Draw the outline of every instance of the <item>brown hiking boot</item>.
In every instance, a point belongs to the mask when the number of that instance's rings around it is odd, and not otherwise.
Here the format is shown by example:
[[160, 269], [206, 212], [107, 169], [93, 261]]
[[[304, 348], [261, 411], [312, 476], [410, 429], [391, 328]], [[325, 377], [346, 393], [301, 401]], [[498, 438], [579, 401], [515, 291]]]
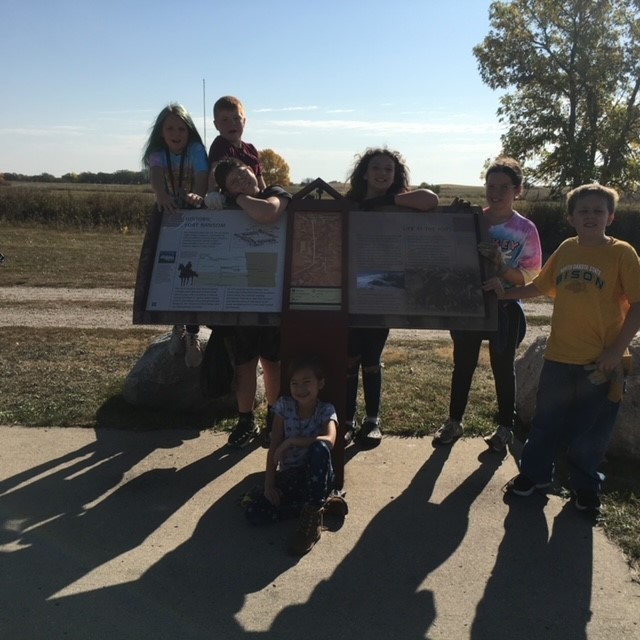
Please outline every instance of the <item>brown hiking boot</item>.
[[321, 536], [322, 522], [322, 508], [316, 508], [306, 505], [301, 513], [297, 528], [289, 544], [289, 553], [293, 555], [303, 555], [309, 552]]

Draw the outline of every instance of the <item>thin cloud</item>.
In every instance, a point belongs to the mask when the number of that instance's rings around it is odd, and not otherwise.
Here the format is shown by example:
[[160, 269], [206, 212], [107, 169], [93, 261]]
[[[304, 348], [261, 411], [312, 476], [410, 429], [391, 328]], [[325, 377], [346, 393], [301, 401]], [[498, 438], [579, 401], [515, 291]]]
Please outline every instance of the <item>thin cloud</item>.
[[288, 120], [270, 121], [270, 125], [277, 128], [282, 127], [290, 129], [294, 128], [318, 131], [351, 131], [381, 134], [385, 133], [438, 134], [479, 134], [498, 133], [502, 130], [497, 123], [438, 123], [416, 122], [368, 121], [354, 120]]
[[65, 135], [63, 136], [74, 135], [86, 135], [91, 129], [87, 127], [70, 126], [56, 126], [48, 128], [10, 128], [0, 129], [0, 135], [13, 135], [36, 136]]
[[278, 108], [266, 108], [254, 109], [252, 113], [268, 113], [283, 112], [306, 111], [317, 111], [320, 107], [313, 105], [308, 106], [294, 106]]

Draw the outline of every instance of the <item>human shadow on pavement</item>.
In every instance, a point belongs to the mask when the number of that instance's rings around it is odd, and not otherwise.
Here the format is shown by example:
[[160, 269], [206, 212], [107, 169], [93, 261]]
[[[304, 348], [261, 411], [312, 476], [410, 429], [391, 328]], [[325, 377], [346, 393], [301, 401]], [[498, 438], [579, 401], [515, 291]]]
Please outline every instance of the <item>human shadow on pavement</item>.
[[425, 578], [451, 557], [464, 539], [469, 525], [469, 512], [473, 503], [487, 485], [501, 463], [501, 459], [494, 456], [482, 456], [481, 464], [438, 505], [429, 501], [450, 452], [450, 447], [435, 449], [404, 491], [374, 517], [351, 552], [343, 560], [329, 579], [318, 584], [308, 601], [288, 607], [277, 617], [265, 637], [283, 640], [299, 638], [303, 629], [309, 630], [303, 635], [310, 638], [348, 638], [424, 640], [435, 619], [436, 605], [434, 593], [419, 588]]
[[593, 561], [593, 524], [568, 501], [554, 520], [550, 536], [544, 510], [547, 500], [543, 495], [535, 494], [529, 497], [504, 496], [510, 508], [504, 523], [505, 533], [497, 555], [495, 565], [477, 608], [470, 637], [476, 640], [511, 640], [515, 638], [543, 638], [547, 640], [579, 640], [587, 638], [587, 626], [591, 618], [592, 565]]
[[[467, 534], [469, 508], [487, 484], [501, 461], [483, 463], [438, 505], [428, 502], [451, 449], [435, 449], [405, 491], [377, 514], [329, 580], [318, 583], [307, 603], [287, 607], [278, 615], [270, 629], [247, 631], [242, 611], [251, 594], [265, 590], [273, 593], [274, 608], [284, 601], [296, 601], [295, 593], [282, 597], [277, 579], [299, 561], [285, 554], [286, 540], [292, 528], [291, 521], [258, 528], [247, 525], [236, 503], [241, 494], [262, 480], [262, 473], [251, 474], [222, 495], [202, 516], [190, 537], [174, 549], [162, 554], [141, 576], [128, 576], [126, 566], [108, 581], [60, 592], [99, 566], [139, 544], [205, 482], [212, 480], [224, 465], [217, 452], [178, 470], [152, 469], [122, 486], [80, 517], [60, 517], [21, 541], [30, 547], [9, 555], [4, 584], [17, 580], [17, 589], [12, 587], [11, 600], [19, 602], [19, 613], [0, 625], [4, 637], [52, 637], [51, 630], [63, 629], [68, 638], [194, 638], [313, 638], [424, 638], [435, 617], [433, 593], [418, 590], [425, 577], [450, 557]], [[265, 628], [268, 622], [254, 621], [254, 626]], [[318, 580], [310, 573], [307, 578], [313, 585]]]
[[[90, 574], [94, 570], [138, 547], [201, 489], [218, 478], [238, 462], [243, 452], [230, 452], [223, 446], [182, 469], [166, 468], [137, 469], [127, 478], [132, 469], [156, 449], [177, 447], [186, 439], [198, 436], [198, 432], [161, 432], [140, 434], [100, 429], [94, 444], [78, 449], [76, 458], [70, 453], [47, 465], [40, 465], [29, 479], [27, 472], [19, 474], [21, 483], [0, 495], [0, 514], [2, 518], [0, 602], [5, 603], [0, 620], [0, 638], [45, 638], [62, 637], [79, 638], [126, 637], [118, 634], [104, 636], [101, 628], [90, 626], [86, 611], [77, 611], [77, 619], [69, 619], [61, 603], [66, 599], [53, 597]], [[116, 614], [107, 607], [101, 614], [108, 620], [125, 614]], [[169, 593], [173, 593], [173, 579], [162, 586]], [[126, 577], [127, 569], [124, 561], [118, 582]], [[11, 487], [11, 477], [4, 484]]]
[[23, 471], [0, 482], [0, 514], [4, 520], [14, 522], [15, 526], [1, 528], [0, 543], [20, 538], [23, 531], [39, 527], [42, 523], [62, 517], [83, 514], [85, 505], [99, 498], [118, 484], [127, 472], [156, 449], [167, 449], [180, 446], [184, 441], [197, 437], [199, 432], [183, 431], [179, 433], [163, 431], [143, 435], [110, 430], [95, 430], [96, 440], [78, 449]]
[[[45, 615], [48, 626], [54, 624], [65, 630], [65, 637], [75, 638], [176, 639], [245, 638], [246, 634], [236, 616], [251, 593], [267, 588], [273, 590], [275, 602], [278, 596], [278, 576], [290, 569], [298, 560], [285, 554], [284, 542], [292, 526], [291, 522], [278, 523], [268, 527], [252, 527], [247, 524], [237, 503], [239, 497], [252, 486], [261, 482], [262, 474], [251, 474], [220, 497], [200, 519], [191, 536], [176, 548], [165, 553], [141, 577], [135, 576], [75, 593], [62, 594], [50, 602], [43, 602], [38, 617]], [[153, 493], [176, 492], [180, 494], [186, 493], [184, 485], [191, 486], [203, 460], [182, 469], [168, 479], [159, 476], [157, 471], [149, 471], [140, 500], [149, 501]]]

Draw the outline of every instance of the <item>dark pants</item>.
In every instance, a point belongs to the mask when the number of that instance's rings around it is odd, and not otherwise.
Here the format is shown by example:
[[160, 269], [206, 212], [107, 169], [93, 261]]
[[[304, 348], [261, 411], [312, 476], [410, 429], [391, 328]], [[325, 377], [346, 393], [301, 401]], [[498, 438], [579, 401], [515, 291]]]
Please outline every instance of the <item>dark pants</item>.
[[362, 376], [366, 415], [372, 417], [378, 417], [380, 409], [382, 386], [382, 378], [381, 357], [389, 332], [388, 328], [354, 328], [349, 331], [348, 344], [348, 355], [350, 359], [358, 358], [357, 362], [349, 367], [347, 374], [347, 420], [353, 420], [356, 410], [359, 376], [359, 371], [362, 366]]
[[521, 324], [523, 316], [520, 306], [516, 303], [502, 305], [501, 311], [502, 315], [499, 331], [490, 333], [473, 331], [452, 331], [451, 335], [454, 343], [454, 367], [452, 376], [449, 417], [461, 422], [467, 405], [472, 380], [477, 364], [482, 341], [488, 339], [489, 343], [490, 361], [495, 384], [498, 407], [498, 423], [509, 428], [513, 427], [515, 412], [516, 382], [515, 375], [515, 353], [523, 335]]
[[252, 524], [265, 524], [297, 517], [306, 505], [318, 508], [322, 506], [333, 488], [334, 477], [331, 460], [331, 451], [324, 441], [316, 441], [309, 448], [303, 465], [276, 473], [276, 486], [281, 495], [280, 505], [276, 507], [266, 499], [263, 493], [255, 495], [246, 508], [245, 512], [248, 519]]

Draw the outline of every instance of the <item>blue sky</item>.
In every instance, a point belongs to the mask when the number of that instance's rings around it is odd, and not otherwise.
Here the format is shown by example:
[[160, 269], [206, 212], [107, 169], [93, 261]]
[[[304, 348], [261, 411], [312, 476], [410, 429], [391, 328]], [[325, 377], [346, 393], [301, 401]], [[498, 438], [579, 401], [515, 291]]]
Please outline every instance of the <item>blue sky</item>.
[[139, 169], [141, 151], [157, 113], [169, 102], [179, 101], [189, 109], [202, 135], [209, 145], [216, 133], [212, 122], [212, 103], [222, 95], [236, 95], [246, 104], [247, 122], [244, 139], [259, 148], [272, 148], [289, 162], [292, 180], [320, 177], [327, 181], [346, 179], [356, 154], [371, 146], [387, 146], [403, 153], [410, 168], [412, 182], [481, 184], [480, 173], [485, 159], [499, 154], [501, 128], [496, 117], [499, 95], [481, 83], [472, 49], [487, 35], [489, 1], [479, 0], [361, 0], [326, 0], [322, 3], [289, 0], [199, 1], [127, 1], [25, 0], [19, 3], [4, 3], [0, 25], [0, 58], [3, 62], [0, 108], [0, 171], [30, 174]]

